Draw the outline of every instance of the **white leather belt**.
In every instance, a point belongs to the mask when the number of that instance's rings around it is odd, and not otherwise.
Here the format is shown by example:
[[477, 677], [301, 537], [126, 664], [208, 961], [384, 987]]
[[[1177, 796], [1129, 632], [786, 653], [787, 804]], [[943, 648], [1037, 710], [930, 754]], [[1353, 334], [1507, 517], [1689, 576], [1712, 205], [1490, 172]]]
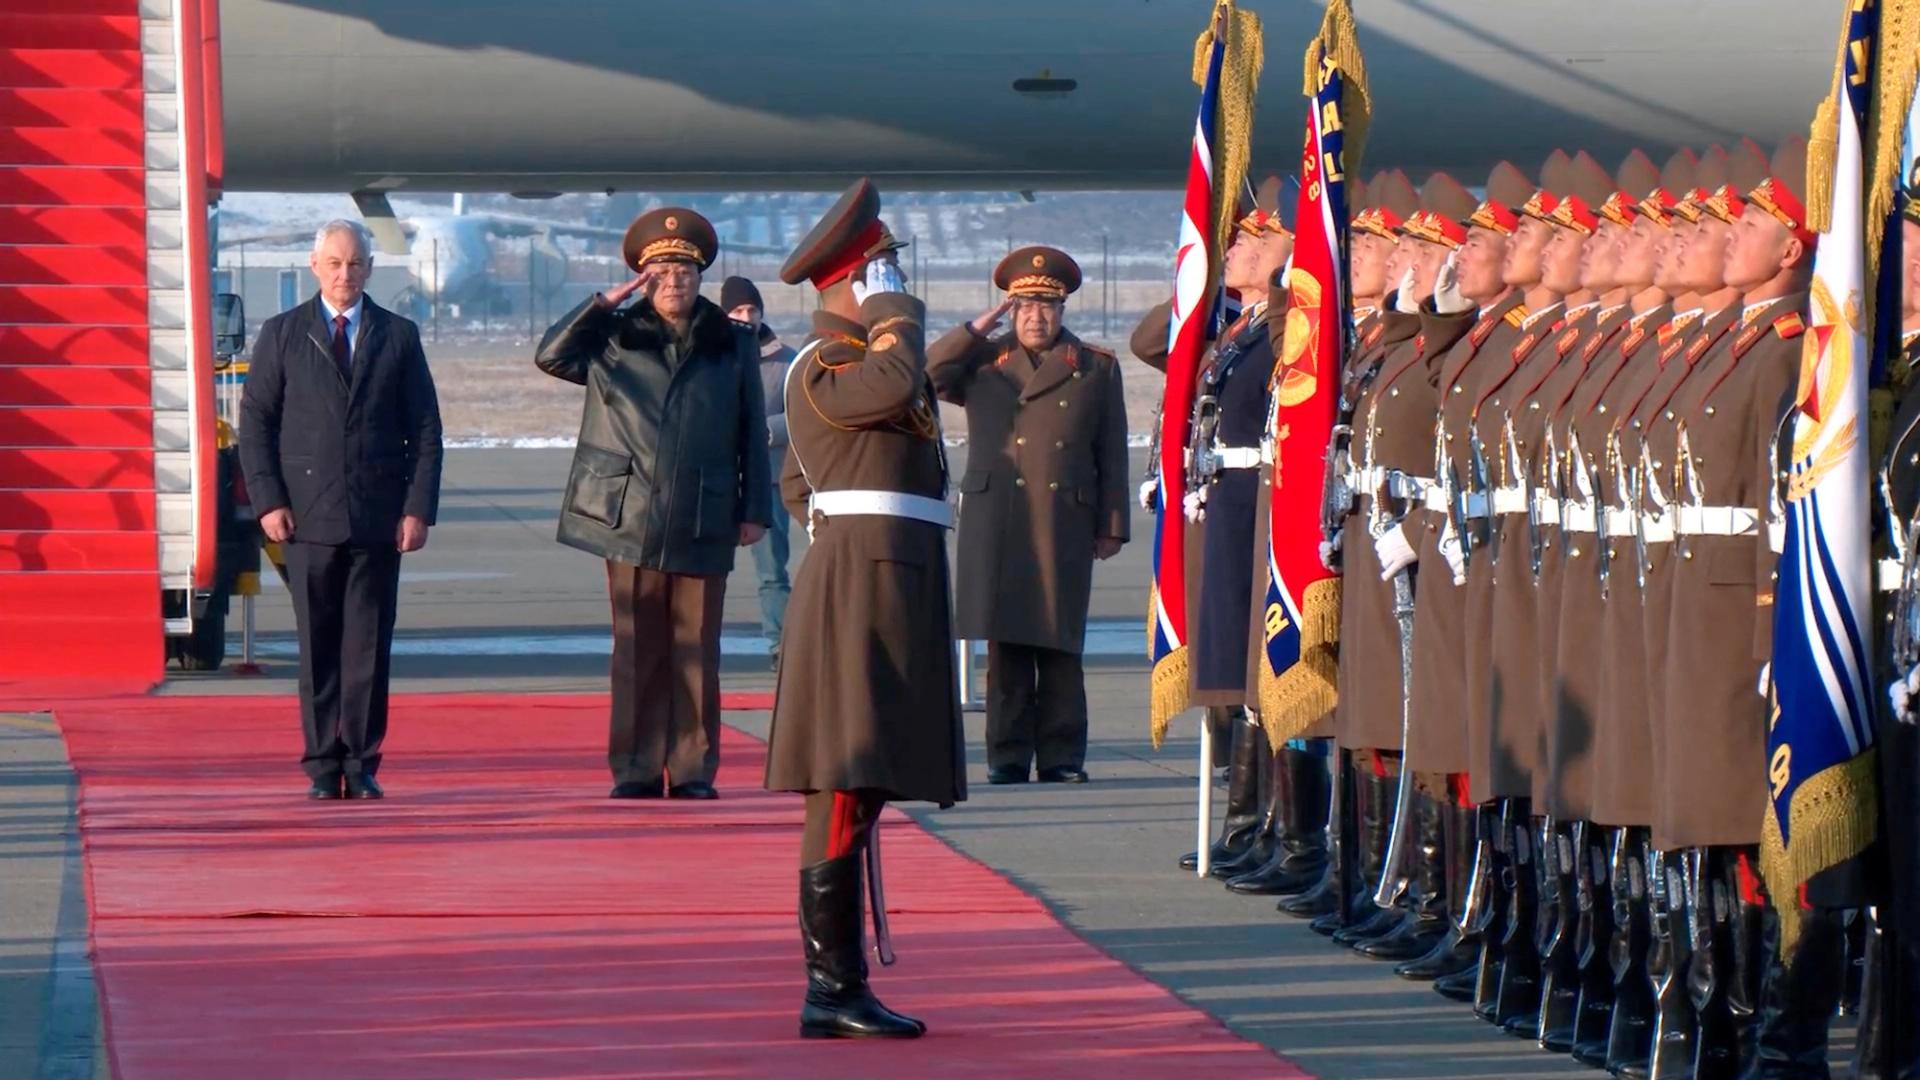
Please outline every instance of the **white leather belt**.
[[1597, 510], [1591, 502], [1568, 502], [1561, 513], [1559, 524], [1564, 532], [1592, 534], [1597, 530]]
[[1677, 508], [1675, 530], [1677, 534], [1688, 536], [1743, 536], [1757, 533], [1760, 522], [1759, 512], [1745, 507], [1681, 505]]
[[1260, 447], [1218, 447], [1211, 451], [1217, 467], [1223, 469], [1258, 469], [1263, 463], [1263, 456]]
[[1492, 512], [1497, 515], [1512, 514], [1523, 514], [1529, 511], [1528, 491], [1522, 487], [1508, 487], [1495, 490], [1492, 494]]
[[1882, 558], [1875, 562], [1875, 587], [1878, 592], [1895, 592], [1902, 588], [1903, 566], [1900, 560], [1891, 558]]
[[1784, 551], [1786, 524], [1785, 520], [1775, 520], [1768, 523], [1769, 544], [1772, 552], [1777, 555]]
[[885, 516], [907, 518], [947, 528], [953, 527], [954, 516], [952, 506], [943, 500], [899, 492], [872, 490], [837, 490], [816, 492], [810, 498], [809, 509], [830, 519], [837, 516]]
[[[1616, 509], [1609, 513], [1607, 521], [1607, 529], [1606, 534], [1608, 538], [1624, 538], [1633, 537], [1635, 530], [1635, 520], [1631, 515], [1621, 512]], [[1670, 536], [1670, 527], [1663, 526]], [[1648, 520], [1650, 526], [1654, 519], [1649, 516]], [[1649, 539], [1653, 533], [1648, 531]]]
[[[1671, 542], [1675, 537], [1676, 530], [1674, 516], [1670, 514], [1656, 515], [1645, 515], [1642, 520], [1642, 531], [1644, 539], [1648, 544]], [[1631, 536], [1631, 518], [1623, 522], [1628, 526]]]
[[1537, 490], [1532, 494], [1533, 514], [1537, 522], [1547, 525], [1560, 525], [1561, 502], [1545, 492]]
[[1468, 493], [1464, 499], [1465, 511], [1464, 516], [1468, 519], [1479, 519], [1488, 517], [1488, 501], [1486, 493]]
[[1426, 488], [1421, 496], [1426, 509], [1433, 512], [1445, 514], [1451, 512], [1443, 491], [1438, 485], [1433, 485]]

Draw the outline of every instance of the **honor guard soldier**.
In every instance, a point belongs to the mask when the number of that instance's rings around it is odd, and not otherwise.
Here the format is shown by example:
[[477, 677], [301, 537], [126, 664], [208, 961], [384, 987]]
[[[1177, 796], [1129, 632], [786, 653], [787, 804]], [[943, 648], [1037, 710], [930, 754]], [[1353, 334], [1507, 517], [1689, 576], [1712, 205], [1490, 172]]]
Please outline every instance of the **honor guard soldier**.
[[1650, 284], [1655, 224], [1648, 223], [1647, 240], [1635, 240], [1642, 218], [1633, 191], [1648, 192], [1658, 186], [1659, 170], [1636, 150], [1618, 170], [1618, 187], [1600, 203], [1597, 230], [1585, 243], [1578, 286], [1596, 305], [1576, 340], [1555, 342], [1567, 347], [1561, 366], [1542, 390], [1548, 423], [1535, 465], [1534, 518], [1544, 537], [1537, 593], [1545, 739], [1542, 801], [1549, 813], [1570, 820], [1567, 858], [1557, 860], [1562, 892], [1547, 949], [1552, 986], [1543, 991], [1553, 1046], [1567, 1048], [1586, 1064], [1604, 1065], [1616, 992], [1607, 945], [1613, 933], [1611, 835], [1593, 826], [1603, 683], [1594, 659], [1599, 653], [1602, 599], [1595, 564], [1593, 513], [1594, 478], [1576, 432], [1621, 371], [1618, 343], [1634, 326], [1636, 294]]
[[811, 339], [795, 361], [785, 387], [790, 447], [781, 482], [783, 501], [812, 535], [812, 546], [796, 577], [786, 623], [768, 750], [766, 787], [807, 795], [800, 875], [800, 918], [808, 981], [800, 1028], [803, 1037], [918, 1037], [926, 1026], [880, 1005], [869, 988], [863, 946], [863, 856], [874, 902], [875, 930], [883, 960], [888, 956], [874, 822], [887, 801], [925, 801], [945, 807], [965, 799], [964, 757], [949, 607], [946, 531], [952, 524], [937, 406], [925, 369], [922, 303], [907, 293], [894, 253], [899, 248], [879, 218], [880, 193], [864, 178], [853, 185], [806, 236], [780, 271], [787, 284], [810, 282], [821, 296]]
[[[1088, 718], [1082, 663], [1093, 561], [1112, 557], [1128, 539], [1130, 517], [1125, 404], [1121, 375], [1114, 354], [1079, 341], [1061, 321], [1066, 298], [1081, 286], [1082, 272], [1071, 256], [1052, 247], [1025, 247], [1008, 254], [993, 276], [1007, 297], [998, 307], [951, 331], [928, 348], [928, 373], [942, 399], [967, 409], [970, 465], [961, 480], [957, 626], [962, 639], [988, 641], [987, 779], [994, 784], [1027, 782], [1036, 764], [1041, 782], [1084, 782]], [[1008, 335], [988, 336], [1009, 311], [1014, 325]]]
[[[1189, 608], [1192, 703], [1209, 709], [1209, 719], [1231, 717], [1233, 744], [1228, 797], [1229, 826], [1241, 823], [1239, 852], [1211, 865], [1212, 875], [1228, 880], [1259, 870], [1273, 858], [1276, 846], [1301, 839], [1290, 820], [1283, 822], [1289, 786], [1282, 774], [1303, 764], [1283, 753], [1273, 753], [1257, 718], [1244, 709], [1252, 588], [1250, 550], [1256, 509], [1261, 436], [1265, 425], [1267, 383], [1276, 359], [1268, 322], [1278, 314], [1268, 303], [1275, 279], [1292, 253], [1292, 235], [1281, 213], [1285, 205], [1280, 178], [1270, 176], [1261, 186], [1252, 209], [1239, 220], [1222, 269], [1224, 286], [1241, 294], [1242, 312], [1201, 362], [1188, 455], [1188, 549]], [[1164, 371], [1172, 304], [1164, 303], [1151, 310], [1132, 334], [1132, 350], [1146, 363]]]
[[[1401, 767], [1405, 697], [1402, 637], [1411, 625], [1401, 622], [1394, 577], [1413, 573], [1409, 514], [1423, 503], [1432, 463], [1432, 425], [1437, 406], [1430, 355], [1420, 334], [1419, 306], [1431, 297], [1442, 267], [1464, 242], [1475, 201], [1452, 177], [1435, 174], [1402, 225], [1379, 331], [1363, 336], [1360, 362], [1370, 365], [1351, 404], [1357, 507], [1340, 534], [1344, 575], [1339, 740], [1352, 753], [1355, 824], [1341, 823], [1357, 839], [1362, 870], [1356, 893], [1346, 897], [1349, 921], [1369, 918], [1381, 875], [1395, 879], [1390, 888], [1404, 895], [1404, 911], [1390, 911], [1383, 931], [1352, 941], [1358, 952], [1376, 959], [1407, 962], [1395, 970], [1405, 978], [1430, 979], [1458, 968], [1449, 956], [1466, 949], [1457, 935], [1449, 942], [1449, 901], [1461, 893], [1465, 875], [1459, 854], [1473, 848], [1461, 815], [1444, 773], [1405, 776]], [[1406, 858], [1399, 868], [1384, 865], [1390, 830], [1401, 831]], [[1393, 820], [1399, 784], [1413, 783], [1408, 822]], [[1339, 913], [1337, 890], [1319, 910]], [[1337, 914], [1323, 918], [1322, 929], [1340, 922]], [[1417, 708], [1407, 718], [1417, 725], [1423, 718]], [[1312, 914], [1297, 904], [1289, 913]]]
[[[1412, 532], [1417, 561], [1424, 566], [1415, 606], [1411, 694], [1413, 715], [1402, 768], [1464, 776], [1467, 772], [1467, 639], [1472, 635], [1466, 620], [1466, 546], [1484, 538], [1466, 535], [1485, 530], [1485, 494], [1470, 499], [1470, 484], [1483, 477], [1470, 452], [1473, 405], [1507, 376], [1526, 315], [1522, 296], [1502, 281], [1502, 264], [1520, 220], [1517, 210], [1534, 188], [1511, 164], [1501, 163], [1487, 181], [1487, 196], [1468, 219], [1467, 238], [1440, 274], [1433, 297], [1422, 307], [1421, 337], [1439, 399], [1430, 450], [1433, 485]], [[1374, 936], [1378, 931], [1364, 922], [1347, 933], [1350, 938]], [[1459, 994], [1457, 981], [1442, 979], [1435, 986], [1444, 993]], [[1391, 565], [1404, 555], [1381, 551], [1382, 565]], [[1386, 913], [1388, 927], [1398, 921], [1395, 913]], [[1363, 865], [1370, 857], [1363, 842]]]

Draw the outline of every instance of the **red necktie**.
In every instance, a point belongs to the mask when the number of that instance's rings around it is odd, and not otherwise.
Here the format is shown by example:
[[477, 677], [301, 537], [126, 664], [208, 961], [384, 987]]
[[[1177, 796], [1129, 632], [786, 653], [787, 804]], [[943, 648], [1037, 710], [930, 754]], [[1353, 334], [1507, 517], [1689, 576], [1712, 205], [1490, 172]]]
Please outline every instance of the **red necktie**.
[[351, 379], [351, 354], [346, 332], [349, 320], [345, 314], [335, 315], [333, 322], [335, 328], [331, 340], [331, 349], [333, 357], [343, 376]]

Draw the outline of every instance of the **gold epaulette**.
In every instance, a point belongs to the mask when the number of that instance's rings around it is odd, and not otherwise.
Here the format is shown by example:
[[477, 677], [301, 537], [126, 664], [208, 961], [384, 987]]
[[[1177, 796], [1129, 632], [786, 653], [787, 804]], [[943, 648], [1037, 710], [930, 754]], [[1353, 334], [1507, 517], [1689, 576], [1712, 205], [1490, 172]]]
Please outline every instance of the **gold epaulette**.
[[1509, 311], [1503, 319], [1509, 326], [1520, 328], [1524, 326], [1529, 316], [1526, 306], [1522, 303]]
[[1774, 319], [1771, 325], [1774, 331], [1784, 340], [1791, 340], [1803, 334], [1806, 328], [1805, 323], [1801, 315], [1796, 312], [1791, 312]]

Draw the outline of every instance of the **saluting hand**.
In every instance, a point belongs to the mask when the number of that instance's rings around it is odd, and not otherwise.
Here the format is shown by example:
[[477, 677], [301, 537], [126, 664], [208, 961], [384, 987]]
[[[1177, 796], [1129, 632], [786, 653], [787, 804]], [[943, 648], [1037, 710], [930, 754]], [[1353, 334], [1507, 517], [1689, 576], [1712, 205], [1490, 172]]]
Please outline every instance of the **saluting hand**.
[[596, 303], [603, 308], [615, 308], [638, 292], [650, 297], [657, 278], [655, 268], [649, 267], [632, 280], [605, 292], [596, 294]]
[[990, 335], [1012, 307], [1013, 299], [1009, 296], [993, 309], [983, 313], [971, 322], [970, 326], [977, 335], [984, 337]]

